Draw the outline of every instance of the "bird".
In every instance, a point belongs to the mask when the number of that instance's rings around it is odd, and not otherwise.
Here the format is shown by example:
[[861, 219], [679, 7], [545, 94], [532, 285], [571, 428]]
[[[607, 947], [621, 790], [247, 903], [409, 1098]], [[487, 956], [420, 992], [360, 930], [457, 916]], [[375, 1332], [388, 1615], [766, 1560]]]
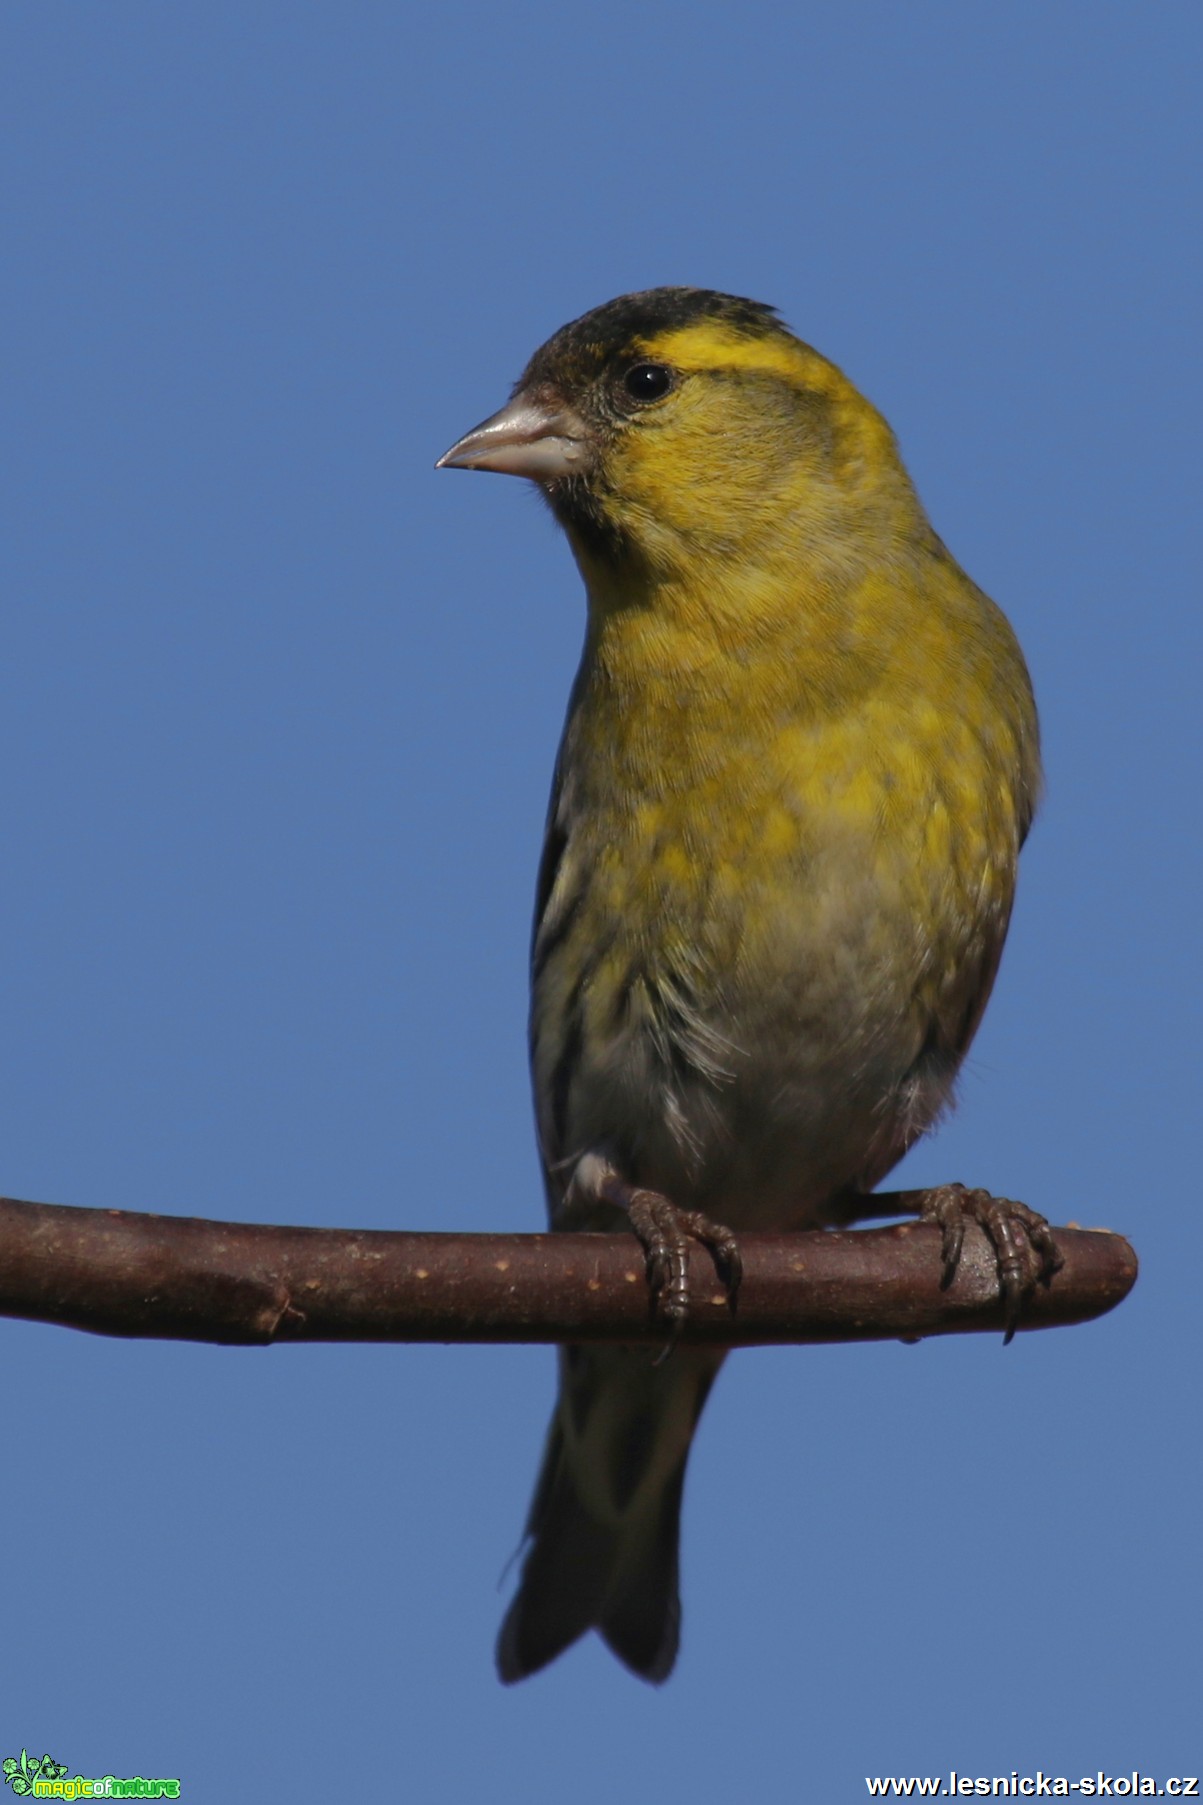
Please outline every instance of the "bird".
[[[886, 420], [835, 365], [792, 333], [774, 307], [713, 290], [673, 285], [620, 296], [563, 326], [534, 353], [505, 406], [453, 444], [438, 466], [520, 475], [537, 485], [566, 536], [586, 589], [586, 636], [554, 771], [532, 930], [529, 1044], [538, 1145], [552, 1227], [636, 1232], [671, 1352], [602, 1344], [559, 1349], [560, 1390], [526, 1527], [524, 1568], [497, 1641], [497, 1671], [506, 1684], [538, 1671], [592, 1628], [633, 1673], [657, 1685], [670, 1675], [680, 1646], [679, 1517], [689, 1447], [724, 1350], [673, 1340], [689, 1314], [688, 1244], [704, 1242], [735, 1303], [740, 1276], [739, 1230], [829, 1228], [876, 1212], [863, 1199], [945, 1111], [995, 978], [1012, 909], [1018, 860], [1041, 786], [1038, 718], [1025, 660], [1005, 615], [967, 576], [930, 525]], [[1022, 1205], [952, 1184], [931, 1192], [922, 1212], [941, 1225], [945, 1278], [954, 1270], [965, 1219], [978, 1219], [994, 1244], [1011, 1333], [1026, 1284], [1050, 1277], [1059, 1260], [1046, 1220]]]

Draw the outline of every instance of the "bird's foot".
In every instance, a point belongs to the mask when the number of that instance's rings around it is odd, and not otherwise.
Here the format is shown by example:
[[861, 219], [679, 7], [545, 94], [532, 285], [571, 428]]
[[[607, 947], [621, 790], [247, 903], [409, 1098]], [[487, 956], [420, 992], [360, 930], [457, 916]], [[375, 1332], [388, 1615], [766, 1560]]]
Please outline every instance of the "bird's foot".
[[920, 1219], [938, 1224], [942, 1237], [942, 1289], [951, 1284], [960, 1262], [966, 1220], [976, 1221], [988, 1238], [995, 1253], [1000, 1291], [1005, 1308], [1005, 1346], [1013, 1338], [1025, 1298], [1037, 1282], [1047, 1284], [1064, 1263], [1047, 1220], [1026, 1205], [954, 1182], [928, 1191], [920, 1208]]
[[603, 1199], [624, 1209], [645, 1252], [648, 1283], [652, 1302], [676, 1334], [689, 1314], [688, 1251], [690, 1241], [700, 1242], [710, 1253], [725, 1289], [730, 1309], [734, 1312], [742, 1274], [742, 1261], [736, 1236], [724, 1226], [714, 1222], [700, 1211], [682, 1209], [661, 1193], [629, 1184], [612, 1175], [603, 1180]]

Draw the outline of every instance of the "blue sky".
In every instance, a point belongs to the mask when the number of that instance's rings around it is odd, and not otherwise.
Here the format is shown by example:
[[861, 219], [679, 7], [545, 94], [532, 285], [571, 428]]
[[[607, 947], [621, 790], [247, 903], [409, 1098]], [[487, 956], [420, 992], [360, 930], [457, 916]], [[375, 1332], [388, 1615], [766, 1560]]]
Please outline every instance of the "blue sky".
[[1198, 1772], [1199, 989], [1199, 17], [1188, 5], [661, 5], [456, 7], [10, 0], [0, 26], [7, 330], [3, 512], [0, 1192], [84, 1205], [332, 1225], [517, 1230], [541, 1224], [524, 1053], [526, 938], [547, 784], [584, 618], [576, 571], [537, 499], [513, 482], [432, 471], [449, 441], [498, 405], [532, 349], [563, 321], [628, 288], [687, 281], [770, 300], [887, 413], [938, 530], [1018, 628], [1042, 704], [1049, 781], [1001, 977], [950, 1124], [902, 1169], [911, 1183], [961, 1177], [1134, 1240], [1144, 1267], [1134, 1296], [1104, 1323], [1016, 1340], [748, 1352], [731, 1361], [705, 1418], [685, 1497], [683, 1659], [663, 1692], [642, 1688], [592, 1640], [519, 1690], [498, 1687], [490, 1652], [553, 1391], [547, 1349], [213, 1348], [116, 1342], [0, 1322], [5, 1377], [3, 1756], [45, 1747], [77, 1772], [181, 1775], [187, 1798], [319, 1796], [378, 1785], [397, 1798], [854, 1800], [870, 1774]]

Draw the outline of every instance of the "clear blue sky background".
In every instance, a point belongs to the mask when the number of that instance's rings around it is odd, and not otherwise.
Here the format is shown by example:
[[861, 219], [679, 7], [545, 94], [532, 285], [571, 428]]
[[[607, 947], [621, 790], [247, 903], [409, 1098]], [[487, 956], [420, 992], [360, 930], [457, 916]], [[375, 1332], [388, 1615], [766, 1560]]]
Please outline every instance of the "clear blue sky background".
[[499, 404], [530, 351], [560, 323], [624, 289], [687, 281], [765, 298], [850, 373], [891, 419], [938, 531], [1018, 627], [1044, 711], [1049, 781], [1002, 976], [951, 1124], [906, 1164], [911, 1183], [960, 1176], [1134, 1239], [1144, 1270], [1132, 1300], [1102, 1324], [1017, 1340], [746, 1353], [731, 1362], [703, 1424], [685, 1504], [685, 1652], [662, 1693], [631, 1680], [593, 1640], [517, 1691], [495, 1682], [490, 1652], [552, 1393], [547, 1349], [208, 1348], [111, 1341], [5, 1322], [0, 1755], [46, 1747], [75, 1771], [182, 1775], [186, 1798], [399, 1798], [856, 1800], [873, 1773], [1199, 1772], [1200, 776], [1198, 9], [1187, 4], [531, 5], [431, 7], [240, 0], [8, 0], [0, 30], [5, 330], [3, 524], [0, 1190], [32, 1199], [310, 1224], [522, 1230], [542, 1221], [524, 1070], [525, 950], [546, 786], [584, 619], [576, 571], [537, 499], [513, 482], [432, 471], [448, 442]]

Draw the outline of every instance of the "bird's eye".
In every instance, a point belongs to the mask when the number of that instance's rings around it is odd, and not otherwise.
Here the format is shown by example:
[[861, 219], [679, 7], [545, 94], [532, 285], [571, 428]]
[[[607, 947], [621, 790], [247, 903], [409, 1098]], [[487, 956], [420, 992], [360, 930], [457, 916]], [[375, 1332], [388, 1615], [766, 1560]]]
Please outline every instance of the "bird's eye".
[[640, 362], [625, 372], [624, 387], [631, 398], [640, 403], [650, 403], [667, 394], [673, 383], [673, 372], [668, 366], [653, 362]]

